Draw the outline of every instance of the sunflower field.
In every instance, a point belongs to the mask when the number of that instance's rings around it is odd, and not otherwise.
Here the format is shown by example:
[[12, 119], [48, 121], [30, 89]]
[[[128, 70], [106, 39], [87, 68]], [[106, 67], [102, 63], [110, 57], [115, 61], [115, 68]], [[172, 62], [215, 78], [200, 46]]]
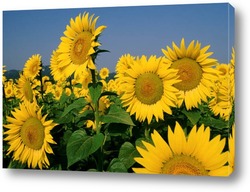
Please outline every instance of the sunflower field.
[[210, 45], [203, 45], [197, 40], [186, 43], [184, 38], [161, 49], [162, 56], [149, 55], [133, 56], [129, 54], [122, 55], [117, 62], [115, 74], [112, 78], [109, 69], [104, 66], [99, 71], [96, 66], [96, 58], [109, 51], [100, 48], [101, 44], [98, 39], [107, 26], [96, 26], [98, 17], [86, 12], [71, 19], [64, 32], [59, 44], [51, 54], [49, 77], [43, 74], [43, 67], [42, 56], [38, 54], [31, 55], [24, 65], [18, 79], [8, 79], [5, 75], [6, 70], [3, 66], [3, 168], [83, 171], [137, 173], [142, 174], [174, 174], [216, 176], [227, 176], [231, 174], [234, 168], [235, 144], [235, 128], [234, 111], [235, 89], [235, 50], [231, 47], [231, 58], [230, 63], [219, 63], [209, 50]]

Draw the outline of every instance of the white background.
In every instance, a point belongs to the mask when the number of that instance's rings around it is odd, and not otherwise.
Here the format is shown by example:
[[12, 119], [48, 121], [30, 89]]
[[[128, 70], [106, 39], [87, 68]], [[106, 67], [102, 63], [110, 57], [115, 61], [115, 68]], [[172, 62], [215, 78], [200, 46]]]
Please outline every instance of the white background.
[[[250, 127], [248, 123], [250, 119], [248, 110], [250, 97], [249, 92], [249, 71], [250, 62], [247, 56], [250, 56], [249, 39], [250, 33], [249, 29], [250, 19], [250, 10], [246, 0], [211, 1], [170, 0], [114, 0], [110, 1], [100, 0], [34, 0], [33, 1], [27, 0], [1, 0], [1, 11], [6, 10], [37, 9], [69, 8], [92, 7], [122, 6], [145, 5], [159, 5], [197, 3], [220, 3], [228, 2], [235, 7], [236, 35], [235, 39], [236, 61], [236, 155], [236, 170], [229, 178], [211, 177], [193, 177], [183, 176], [151, 175], [122, 174], [102, 173], [72, 172], [62, 171], [45, 171], [23, 170], [10, 170], [2, 169], [2, 151], [0, 154], [1, 161], [0, 178], [0, 192], [4, 189], [8, 191], [54, 191], [58, 192], [65, 191], [84, 191], [88, 190], [95, 191], [154, 191], [152, 192], [161, 191], [197, 191], [208, 192], [215, 191], [239, 192], [249, 191], [250, 187], [250, 157]], [[0, 22], [2, 27], [2, 12], [0, 18]], [[2, 64], [2, 52], [1, 50], [0, 57]], [[2, 29], [0, 32], [2, 37]], [[2, 38], [0, 40], [2, 46]], [[2, 150], [2, 143], [0, 149]]]

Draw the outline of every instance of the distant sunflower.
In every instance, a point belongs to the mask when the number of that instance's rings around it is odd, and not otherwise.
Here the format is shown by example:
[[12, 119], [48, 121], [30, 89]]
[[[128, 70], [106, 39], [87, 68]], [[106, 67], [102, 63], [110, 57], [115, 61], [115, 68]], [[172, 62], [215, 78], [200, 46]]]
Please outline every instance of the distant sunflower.
[[75, 72], [75, 76], [81, 73], [87, 67], [91, 69], [95, 69], [96, 67], [93, 62], [92, 55], [96, 53], [95, 47], [101, 46], [97, 39], [98, 37], [107, 26], [99, 26], [96, 30], [96, 24], [98, 17], [94, 18], [93, 19], [94, 15], [89, 16], [89, 13], [84, 13], [83, 15], [79, 14], [75, 19], [75, 20], [71, 18], [69, 26], [68, 24], [64, 33], [65, 36], [61, 37], [61, 43], [60, 43], [57, 51], [61, 54], [58, 55], [59, 67], [62, 68], [64, 73], [67, 78]]
[[100, 74], [101, 79], [106, 79], [109, 75], [109, 69], [105, 67], [105, 68], [100, 69], [99, 76]]
[[41, 64], [41, 55], [37, 54], [33, 55], [26, 61], [26, 62], [24, 66], [23, 72], [24, 74], [27, 78], [33, 79], [37, 76], [38, 76], [41, 69], [42, 69]]
[[216, 65], [217, 59], [209, 58], [214, 52], [207, 52], [210, 46], [209, 45], [201, 49], [201, 43], [193, 41], [189, 44], [187, 48], [186, 47], [184, 39], [182, 39], [179, 48], [173, 41], [173, 49], [167, 46], [166, 50], [162, 49], [163, 54], [167, 57], [167, 63], [171, 65], [171, 68], [179, 70], [178, 74], [181, 81], [173, 85], [178, 89], [182, 99], [180, 103], [185, 102], [185, 105], [188, 110], [193, 107], [197, 108], [199, 104], [203, 101], [207, 102], [207, 98], [210, 97], [210, 91], [214, 81], [217, 77], [216, 71], [212, 68]]
[[176, 106], [177, 97], [175, 92], [179, 91], [172, 85], [178, 82], [177, 70], [173, 69], [168, 69], [164, 63], [164, 59], [160, 58], [156, 58], [156, 56], [152, 56], [147, 60], [146, 56], [142, 56], [141, 58], [133, 62], [126, 71], [126, 76], [120, 78], [122, 86], [126, 88], [122, 92], [121, 99], [124, 106], [131, 115], [135, 114], [137, 120], [142, 121], [147, 120], [149, 124], [154, 116], [158, 122], [158, 119], [163, 119], [163, 111], [169, 114], [173, 114], [171, 108]]
[[5, 137], [4, 140], [8, 142], [9, 146], [7, 155], [9, 155], [13, 152], [12, 156], [14, 160], [18, 161], [24, 164], [27, 163], [28, 167], [35, 168], [38, 166], [41, 170], [44, 167], [48, 168], [50, 164], [48, 159], [46, 153], [53, 154], [52, 147], [51, 149], [50, 144], [56, 144], [51, 135], [50, 131], [57, 125], [51, 120], [46, 121], [47, 115], [43, 116], [41, 112], [42, 108], [39, 108], [36, 104], [36, 102], [30, 103], [25, 101], [25, 102], [19, 104], [19, 109], [15, 108], [11, 113], [14, 117], [7, 116], [7, 122], [10, 124], [2, 125], [9, 130], [4, 132]]
[[20, 76], [17, 82], [17, 98], [22, 99], [20, 100], [26, 101], [33, 102], [35, 95], [39, 92], [35, 90], [34, 91], [35, 85], [33, 85], [30, 79], [26, 77], [22, 74], [20, 74]]
[[208, 104], [210, 109], [216, 116], [218, 115], [225, 120], [228, 121], [232, 112], [233, 106], [233, 100], [231, 96], [232, 88], [233, 85], [230, 84], [230, 78], [229, 74], [230, 66], [227, 64], [221, 64], [217, 65], [216, 70], [218, 70], [218, 80], [214, 82], [214, 85], [211, 91], [211, 99]]
[[2, 67], [2, 82], [5, 82], [7, 79], [5, 75], [5, 74], [7, 70], [5, 69], [6, 67], [4, 64]]
[[147, 142], [143, 141], [142, 142], [145, 147], [145, 149], [137, 146], [136, 148], [142, 157], [135, 158], [135, 161], [142, 165], [144, 168], [133, 168], [134, 173], [153, 174], [162, 174], [185, 175], [217, 176], [226, 176], [230, 175], [228, 166], [224, 166], [227, 162], [228, 158], [228, 152], [223, 152], [225, 145], [225, 138], [221, 140], [220, 134], [211, 140], [210, 139], [210, 129], [208, 126], [205, 130], [204, 125], [202, 125], [197, 129], [196, 125], [192, 129], [187, 138], [181, 126], [177, 122], [173, 133], [170, 127], [168, 127], [168, 145], [156, 130], [151, 134], [153, 145]]
[[216, 66], [216, 70], [218, 70], [218, 74], [220, 79], [223, 78], [228, 78], [230, 68], [231, 67], [227, 64], [221, 63], [223, 64], [219, 64]]
[[54, 50], [53, 50], [50, 61], [50, 65], [49, 67], [51, 71], [51, 75], [52, 75], [55, 81], [60, 81], [58, 80], [66, 79], [65, 77], [65, 73], [64, 75], [63, 70], [65, 68], [61, 68], [59, 65], [58, 58], [59, 53]]
[[15, 95], [15, 91], [14, 88], [15, 90], [15, 86], [13, 82], [14, 81], [7, 81], [5, 82], [4, 83], [4, 90], [5, 96], [6, 98], [10, 98], [15, 96], [14, 93]]
[[119, 59], [116, 65], [116, 73], [115, 77], [117, 78], [121, 77], [126, 76], [126, 70], [131, 68], [131, 67], [133, 64], [135, 60], [135, 57], [134, 57], [129, 54], [125, 54], [127, 55], [122, 55]]

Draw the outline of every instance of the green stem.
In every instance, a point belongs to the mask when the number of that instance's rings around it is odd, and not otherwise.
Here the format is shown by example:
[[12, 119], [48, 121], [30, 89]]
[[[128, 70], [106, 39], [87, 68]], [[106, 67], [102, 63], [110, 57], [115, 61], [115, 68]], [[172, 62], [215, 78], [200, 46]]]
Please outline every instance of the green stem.
[[96, 71], [91, 69], [92, 81], [94, 85], [97, 83], [96, 74], [95, 75]]
[[103, 149], [104, 148], [100, 147], [97, 152], [98, 158], [97, 166], [97, 170], [101, 172], [103, 171]]

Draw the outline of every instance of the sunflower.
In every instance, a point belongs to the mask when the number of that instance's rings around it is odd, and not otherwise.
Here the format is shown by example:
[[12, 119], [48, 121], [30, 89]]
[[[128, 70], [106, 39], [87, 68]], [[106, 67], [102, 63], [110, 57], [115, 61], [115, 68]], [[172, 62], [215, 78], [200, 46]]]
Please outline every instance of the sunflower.
[[20, 74], [20, 76], [18, 80], [17, 81], [17, 93], [16, 97], [22, 100], [22, 101], [26, 101], [33, 102], [34, 99], [36, 94], [38, 94], [38, 92], [39, 91], [35, 90], [35, 86], [37, 85], [33, 84], [32, 84], [31, 80], [23, 75], [24, 74]]
[[142, 121], [143, 122], [146, 118], [149, 124], [154, 116], [158, 122], [158, 119], [163, 119], [163, 111], [169, 114], [173, 114], [171, 108], [176, 106], [177, 97], [175, 92], [179, 91], [172, 85], [179, 82], [177, 74], [177, 70], [167, 68], [165, 64], [163, 58], [156, 58], [156, 56], [152, 56], [147, 60], [146, 56], [142, 56], [141, 58], [136, 60], [130, 65], [126, 71], [126, 76], [120, 78], [122, 87], [126, 88], [122, 92], [121, 99], [124, 106], [131, 115], [135, 114], [137, 120]]
[[58, 60], [58, 57], [59, 53], [54, 50], [53, 50], [50, 61], [50, 65], [49, 67], [51, 71], [51, 75], [52, 75], [55, 81], [60, 81], [58, 80], [66, 79], [64, 74], [63, 71], [64, 68], [60, 68]]
[[2, 82], [5, 82], [7, 79], [5, 75], [3, 74], [5, 74], [7, 70], [5, 69], [6, 67], [4, 64], [2, 67]]
[[225, 138], [221, 139], [220, 135], [217, 136], [210, 140], [210, 127], [205, 128], [203, 124], [197, 129], [196, 124], [192, 129], [187, 138], [181, 126], [176, 122], [174, 133], [169, 126], [168, 129], [168, 145], [156, 130], [151, 134], [153, 143], [153, 145], [147, 142], [143, 141], [142, 142], [145, 147], [145, 149], [137, 146], [136, 148], [142, 157], [135, 158], [135, 161], [142, 165], [144, 168], [133, 168], [134, 173], [161, 174], [188, 175], [219, 176], [229, 176], [229, 169], [226, 165], [228, 158], [228, 152], [223, 152], [225, 145]]
[[4, 83], [4, 90], [5, 96], [6, 98], [10, 98], [15, 96], [15, 85], [12, 80], [10, 80], [5, 82]]
[[228, 78], [230, 67], [228, 64], [221, 63], [223, 64], [219, 64], [216, 66], [216, 70], [218, 70], [219, 79], [223, 79]]
[[228, 121], [232, 112], [233, 108], [233, 98], [230, 96], [232, 91], [232, 86], [230, 83], [230, 78], [229, 74], [230, 66], [227, 64], [221, 64], [217, 65], [216, 70], [218, 70], [219, 77], [217, 81], [214, 82], [214, 85], [211, 91], [211, 99], [208, 104], [210, 109], [216, 116], [218, 115], [223, 119], [227, 121]]
[[95, 69], [96, 67], [93, 62], [92, 55], [96, 53], [96, 47], [100, 46], [100, 44], [97, 40], [98, 37], [107, 26], [99, 26], [96, 30], [96, 24], [98, 17], [94, 18], [94, 15], [89, 16], [89, 13], [84, 13], [83, 15], [79, 14], [75, 19], [71, 18], [69, 26], [68, 24], [64, 33], [65, 36], [61, 37], [61, 42], [59, 45], [57, 52], [59, 53], [58, 57], [59, 67], [64, 69], [62, 70], [67, 78], [75, 72], [75, 76], [81, 73], [87, 67], [91, 69]]
[[35, 168], [38, 166], [41, 170], [44, 167], [48, 168], [50, 164], [48, 159], [46, 153], [53, 154], [52, 147], [51, 149], [50, 144], [56, 144], [51, 135], [50, 131], [57, 125], [51, 120], [46, 121], [46, 116], [48, 115], [42, 116], [41, 109], [37, 106], [36, 102], [30, 103], [25, 101], [19, 104], [20, 109], [16, 108], [11, 113], [14, 117], [7, 116], [7, 122], [10, 124], [2, 125], [7, 129], [4, 133], [5, 137], [4, 140], [8, 142], [9, 146], [7, 155], [9, 155], [13, 152], [12, 156], [14, 160], [18, 161], [24, 164], [27, 163], [28, 167]]
[[105, 67], [106, 68], [102, 68], [99, 73], [99, 74], [101, 78], [102, 79], [106, 79], [109, 75], [109, 69]]
[[193, 107], [197, 108], [199, 104], [203, 101], [207, 102], [208, 97], [210, 97], [210, 91], [214, 81], [217, 77], [216, 71], [212, 68], [217, 64], [217, 59], [209, 58], [214, 52], [207, 52], [211, 45], [206, 46], [201, 49], [201, 43], [193, 41], [189, 44], [187, 48], [186, 47], [184, 38], [182, 39], [179, 48], [173, 41], [173, 50], [168, 46], [164, 49], [161, 50], [167, 59], [167, 63], [171, 65], [171, 68], [178, 69], [178, 74], [180, 77], [181, 82], [175, 84], [174, 86], [179, 90], [179, 94], [181, 95], [181, 99], [180, 104], [184, 103], [188, 111]]
[[135, 57], [134, 57], [129, 54], [124, 54], [126, 55], [122, 55], [119, 59], [116, 65], [116, 73], [115, 77], [117, 78], [126, 76], [126, 71], [131, 68], [131, 64], [132, 66], [135, 60]]
[[26, 61], [26, 62], [24, 66], [23, 72], [24, 74], [27, 78], [33, 79], [37, 76], [38, 76], [41, 69], [42, 69], [41, 64], [41, 55], [37, 54], [33, 55]]

